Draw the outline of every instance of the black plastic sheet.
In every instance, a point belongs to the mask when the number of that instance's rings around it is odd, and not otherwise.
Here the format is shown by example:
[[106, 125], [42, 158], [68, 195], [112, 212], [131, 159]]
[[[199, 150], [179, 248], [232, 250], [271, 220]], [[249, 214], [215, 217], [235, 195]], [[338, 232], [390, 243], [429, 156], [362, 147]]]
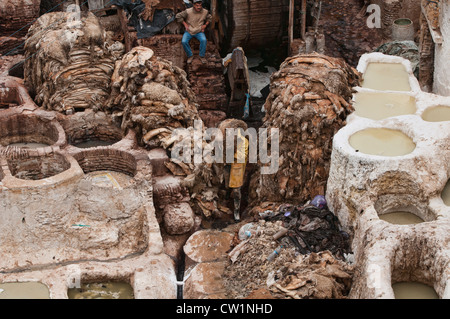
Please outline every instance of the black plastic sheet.
[[137, 32], [138, 39], [146, 38], [151, 37], [161, 32], [163, 28], [175, 20], [175, 13], [169, 9], [155, 10], [152, 21], [144, 21], [141, 16], [141, 15], [145, 8], [145, 3], [140, 0], [133, 2], [130, 0], [112, 0], [111, 4], [117, 6], [121, 8], [126, 12], [129, 24], [133, 26]]

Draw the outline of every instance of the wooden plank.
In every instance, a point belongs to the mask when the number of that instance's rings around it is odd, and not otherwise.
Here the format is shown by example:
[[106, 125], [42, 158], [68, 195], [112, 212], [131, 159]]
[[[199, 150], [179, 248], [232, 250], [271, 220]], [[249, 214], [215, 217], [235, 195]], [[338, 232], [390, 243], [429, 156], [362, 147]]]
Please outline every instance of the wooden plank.
[[294, 0], [289, 0], [289, 19], [288, 32], [288, 36], [289, 50], [291, 49], [291, 45], [293, 41], [293, 37], [294, 21]]
[[302, 40], [305, 40], [306, 30], [306, 20], [307, 14], [306, 16], [307, 6], [307, 0], [302, 0], [301, 9], [302, 22], [301, 27], [301, 36]]

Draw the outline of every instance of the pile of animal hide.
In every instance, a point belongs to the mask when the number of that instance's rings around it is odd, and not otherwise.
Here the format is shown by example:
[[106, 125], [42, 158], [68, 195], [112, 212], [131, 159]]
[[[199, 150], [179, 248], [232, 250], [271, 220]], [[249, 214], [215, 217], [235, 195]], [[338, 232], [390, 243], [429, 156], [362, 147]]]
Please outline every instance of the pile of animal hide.
[[[262, 174], [258, 171], [253, 175], [250, 184], [249, 196], [253, 205], [257, 205], [262, 202], [281, 202], [302, 203], [309, 200], [316, 195], [325, 194], [329, 170], [333, 135], [345, 125], [347, 116], [354, 110], [351, 104], [352, 94], [352, 88], [359, 84], [359, 73], [353, 68], [347, 64], [343, 60], [314, 53], [289, 57], [281, 65], [279, 70], [271, 76], [270, 93], [265, 104], [266, 115], [263, 120], [263, 128], [267, 128], [270, 135], [272, 129], [279, 129], [279, 170], [273, 174]], [[273, 145], [270, 138], [267, 148], [269, 154]]]
[[25, 45], [25, 64], [24, 68], [25, 84], [30, 92], [35, 95], [36, 103], [47, 109], [62, 112], [71, 113], [75, 110], [90, 108], [96, 110], [104, 110], [110, 91], [110, 80], [114, 70], [115, 59], [120, 58], [124, 50], [122, 43], [107, 43], [106, 38], [106, 33], [95, 15], [89, 12], [52, 12], [42, 16], [30, 27]]
[[194, 120], [200, 119], [197, 112], [195, 96], [192, 91], [185, 72], [168, 61], [155, 56], [151, 49], [139, 46], [124, 55], [122, 60], [116, 62], [115, 70], [111, 80], [112, 90], [110, 99], [108, 104], [114, 118], [121, 118], [121, 125], [123, 129], [134, 128], [139, 137], [139, 143], [150, 148], [161, 147], [168, 149], [176, 140], [171, 140], [172, 131], [178, 128], [189, 128], [194, 126]]

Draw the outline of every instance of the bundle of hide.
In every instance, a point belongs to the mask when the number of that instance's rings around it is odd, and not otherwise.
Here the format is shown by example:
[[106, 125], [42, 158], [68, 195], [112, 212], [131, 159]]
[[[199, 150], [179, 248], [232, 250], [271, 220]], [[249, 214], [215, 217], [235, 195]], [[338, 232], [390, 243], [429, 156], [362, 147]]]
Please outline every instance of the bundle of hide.
[[[329, 170], [333, 135], [345, 125], [347, 116], [354, 110], [351, 104], [353, 87], [357, 86], [359, 82], [359, 73], [353, 68], [346, 64], [343, 60], [313, 53], [289, 57], [281, 65], [279, 70], [271, 76], [270, 93], [265, 104], [266, 115], [263, 120], [263, 127], [268, 129], [269, 136], [272, 129], [279, 129], [279, 140], [278, 169], [276, 173], [264, 175], [259, 171], [253, 174], [250, 184], [249, 196], [254, 206], [262, 202], [281, 202], [290, 201], [294, 203], [303, 203], [317, 195], [325, 193]], [[275, 142], [269, 138], [268, 153]]]
[[196, 100], [186, 76], [185, 71], [175, 66], [169, 61], [157, 57], [151, 49], [139, 45], [123, 56], [122, 60], [117, 61], [111, 82], [112, 90], [108, 104], [114, 118], [121, 121], [122, 129], [132, 128], [136, 131], [139, 144], [148, 148], [163, 147], [170, 150], [172, 145], [178, 141], [173, 132], [177, 129], [185, 128], [192, 132], [194, 125], [194, 120], [201, 120], [198, 114]]
[[110, 81], [114, 68], [115, 59], [120, 58], [125, 48], [119, 42], [113, 43], [106, 43], [106, 33], [95, 15], [89, 12], [52, 12], [42, 16], [30, 27], [25, 45], [25, 64], [24, 68], [25, 84], [31, 93], [35, 95], [36, 103], [47, 109], [62, 112], [71, 113], [76, 110], [81, 110], [89, 108], [96, 110], [104, 110], [110, 91]]

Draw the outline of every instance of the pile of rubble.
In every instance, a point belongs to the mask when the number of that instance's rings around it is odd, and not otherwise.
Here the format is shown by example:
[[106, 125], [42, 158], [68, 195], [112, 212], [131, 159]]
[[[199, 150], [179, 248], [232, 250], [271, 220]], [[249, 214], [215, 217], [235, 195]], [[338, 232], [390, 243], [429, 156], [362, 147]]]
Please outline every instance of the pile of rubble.
[[[249, 196], [253, 205], [257, 205], [263, 201], [304, 203], [317, 195], [325, 193], [332, 148], [332, 139], [335, 133], [346, 124], [346, 118], [354, 110], [351, 104], [352, 94], [352, 88], [358, 85], [359, 79], [359, 73], [342, 60], [314, 53], [294, 56], [286, 59], [281, 65], [279, 70], [272, 75], [269, 95], [264, 106], [266, 112], [262, 127], [267, 129], [269, 133], [274, 129], [279, 130], [279, 170], [274, 174], [262, 174], [258, 171], [252, 176]], [[273, 148], [269, 145], [268, 152]], [[270, 139], [269, 144], [273, 144]]]
[[80, 12], [79, 16], [66, 12], [54, 12], [43, 15], [30, 27], [25, 45], [25, 83], [31, 95], [35, 95], [35, 102], [45, 108], [69, 114], [80, 109], [104, 110], [110, 91], [110, 82], [114, 67], [115, 60], [120, 58], [125, 48], [120, 42], [107, 44], [106, 33], [95, 15], [89, 12]]
[[229, 298], [250, 298], [254, 292], [260, 293], [264, 291], [274, 298], [316, 299], [330, 298], [337, 299], [346, 298], [350, 290], [354, 268], [352, 264], [349, 235], [340, 230], [339, 223], [336, 217], [326, 208], [320, 208], [310, 205], [303, 207], [288, 205], [280, 205], [276, 212], [269, 210], [261, 213], [260, 220], [243, 225], [235, 237], [235, 246], [229, 253], [229, 263], [224, 272], [224, 280], [227, 292]]

